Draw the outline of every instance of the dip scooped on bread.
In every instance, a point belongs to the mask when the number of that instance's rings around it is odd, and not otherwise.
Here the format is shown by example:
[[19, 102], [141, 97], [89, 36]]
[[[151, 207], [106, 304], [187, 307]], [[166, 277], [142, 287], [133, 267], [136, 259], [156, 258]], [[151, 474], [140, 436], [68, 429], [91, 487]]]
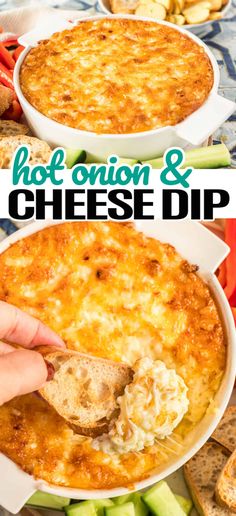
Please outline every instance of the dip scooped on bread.
[[125, 391], [123, 396], [119, 397], [117, 401], [120, 408], [120, 413], [117, 419], [111, 428], [109, 434], [96, 439], [93, 445], [96, 449], [101, 450], [106, 453], [125, 453], [139, 451], [143, 450], [147, 446], [153, 446], [156, 439], [163, 439], [170, 435], [180, 422], [188, 410], [189, 402], [187, 396], [187, 388], [182, 378], [176, 373], [174, 369], [168, 369], [162, 361], [158, 360], [154, 361], [147, 357], [137, 360], [134, 366], [134, 377], [132, 382], [125, 387]]
[[172, 369], [168, 369], [162, 361], [145, 357], [137, 361], [132, 368], [125, 364], [70, 351], [52, 350], [42, 347], [41, 352], [53, 367], [55, 372], [52, 379], [44, 385], [40, 392], [43, 397], [67, 422], [77, 433], [95, 438], [93, 445], [95, 449], [108, 453], [126, 453], [132, 451], [141, 451], [147, 446], [152, 446], [156, 439], [163, 439], [169, 435], [180, 422], [188, 409], [187, 388], [182, 378]]

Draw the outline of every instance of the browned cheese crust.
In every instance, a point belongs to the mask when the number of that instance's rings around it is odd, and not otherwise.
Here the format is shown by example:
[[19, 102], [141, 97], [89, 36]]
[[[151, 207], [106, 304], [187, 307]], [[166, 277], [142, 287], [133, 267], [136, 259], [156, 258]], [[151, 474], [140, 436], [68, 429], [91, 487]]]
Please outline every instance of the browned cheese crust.
[[23, 93], [28, 101], [39, 111], [51, 119], [70, 127], [98, 133], [136, 133], [179, 123], [201, 106], [208, 96], [213, 84], [213, 72], [211, 63], [203, 48], [187, 36], [170, 27], [153, 22], [119, 19], [101, 19], [96, 21], [84, 21], [73, 29], [54, 34], [49, 40], [43, 41], [29, 52], [21, 68], [20, 80]]
[[[21, 308], [50, 326], [65, 340], [68, 348], [102, 357], [133, 364], [138, 357], [145, 356], [163, 360], [168, 367], [176, 369], [188, 386], [189, 410], [182, 422], [172, 435], [172, 439], [184, 444], [190, 431], [203, 416], [220, 384], [225, 367], [226, 351], [222, 326], [216, 306], [208, 287], [196, 273], [196, 268], [182, 259], [172, 246], [161, 243], [138, 232], [130, 224], [85, 222], [54, 225], [17, 242], [0, 256], [0, 298]], [[26, 471], [51, 483], [82, 488], [105, 488], [131, 484], [148, 476], [154, 467], [162, 468], [173, 455], [167, 449], [172, 447], [175, 454], [181, 450], [167, 439], [142, 452], [113, 457], [92, 449], [90, 440], [76, 435], [45, 401], [33, 395], [27, 395], [6, 404], [0, 408], [0, 450], [16, 462]]]

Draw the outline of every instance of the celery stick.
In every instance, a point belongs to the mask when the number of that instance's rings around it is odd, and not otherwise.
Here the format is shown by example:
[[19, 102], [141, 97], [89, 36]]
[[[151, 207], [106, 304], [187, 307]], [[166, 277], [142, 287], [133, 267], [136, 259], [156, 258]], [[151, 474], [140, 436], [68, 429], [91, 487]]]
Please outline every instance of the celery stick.
[[186, 516], [186, 513], [182, 509], [168, 485], [165, 481], [160, 481], [147, 491], [143, 494], [142, 498], [144, 502], [148, 507], [152, 514], [156, 516]]
[[86, 158], [85, 163], [88, 164], [97, 164], [99, 163], [104, 164], [108, 163], [106, 161], [106, 158], [99, 158], [95, 155], [91, 153], [87, 152], [86, 153]]
[[[230, 154], [225, 144], [219, 144], [190, 150], [185, 152], [185, 161], [181, 168], [184, 168], [189, 166], [193, 167], [197, 169], [205, 169], [225, 167], [230, 165]], [[155, 169], [161, 169], [164, 165], [163, 161], [163, 157], [142, 162], [147, 163], [151, 165]]]
[[70, 499], [68, 498], [50, 494], [39, 491], [37, 491], [37, 492], [33, 494], [27, 502], [27, 505], [30, 505], [36, 507], [41, 507], [45, 508], [58, 510], [62, 510], [64, 506], [69, 505], [70, 501]]
[[177, 494], [174, 495], [177, 501], [182, 508], [186, 514], [187, 515], [189, 515], [191, 511], [193, 506], [193, 502], [191, 500], [179, 495], [175, 495]]
[[108, 507], [115, 505], [111, 499], [98, 499], [96, 500], [92, 500], [92, 503], [96, 510], [96, 512], [97, 516], [105, 516], [105, 508]]
[[[86, 164], [107, 164], [107, 158], [98, 158], [97, 156], [90, 153], [87, 153], [86, 162]], [[126, 165], [132, 166], [138, 163], [138, 160], [134, 158], [127, 158], [119, 157], [119, 162], [118, 160], [117, 165], [124, 164], [128, 164]]]
[[131, 502], [134, 504], [135, 512], [135, 516], [147, 516], [149, 512], [147, 507], [142, 500], [141, 495], [141, 494], [137, 492], [138, 493], [131, 493], [117, 497], [112, 499], [115, 504], [118, 505], [122, 505], [128, 503], [126, 502]]
[[129, 158], [125, 158], [119, 157], [119, 161], [118, 164], [126, 164], [130, 166], [132, 166], [138, 163], [138, 160], [137, 159]]
[[77, 503], [67, 506], [64, 508], [66, 516], [97, 516], [97, 512], [92, 502], [92, 501], [87, 500], [87, 501]]
[[65, 162], [68, 169], [70, 169], [75, 165], [79, 163], [84, 163], [86, 158], [86, 153], [84, 150], [78, 149], [73, 149], [67, 148], [65, 149], [66, 153], [66, 160]]

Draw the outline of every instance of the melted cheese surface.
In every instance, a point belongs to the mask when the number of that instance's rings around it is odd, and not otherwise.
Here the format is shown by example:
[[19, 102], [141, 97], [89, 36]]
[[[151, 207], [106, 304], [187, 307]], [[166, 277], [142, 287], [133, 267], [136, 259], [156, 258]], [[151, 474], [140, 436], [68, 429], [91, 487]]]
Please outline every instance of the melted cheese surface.
[[226, 362], [226, 350], [222, 325], [214, 300], [208, 287], [196, 273], [196, 267], [189, 264], [168, 244], [163, 244], [136, 231], [131, 225], [111, 222], [77, 222], [54, 225], [17, 242], [0, 255], [0, 298], [17, 306], [43, 321], [60, 334], [69, 348], [99, 356], [132, 364], [138, 359], [144, 357], [163, 361], [169, 369], [174, 369], [187, 385], [189, 405], [184, 418], [171, 435], [171, 442], [167, 438], [147, 447], [142, 452], [110, 455], [93, 449], [91, 439], [76, 435], [45, 401], [32, 394], [18, 398], [0, 407], [0, 450], [22, 467], [26, 471], [53, 484], [85, 488], [109, 488], [128, 485], [149, 476], [154, 468], [160, 469], [172, 458], [182, 451], [185, 442], [191, 431], [203, 416], [220, 385]]
[[54, 34], [49, 40], [43, 41], [35, 48], [31, 49], [22, 65], [20, 76], [21, 88], [28, 101], [39, 111], [48, 117], [62, 124], [75, 128], [97, 133], [110, 134], [115, 133], [120, 134], [140, 132], [179, 123], [202, 105], [208, 96], [213, 84], [213, 72], [211, 63], [203, 48], [187, 36], [170, 27], [151, 22], [126, 19], [109, 19], [105, 18], [94, 21], [82, 21], [75, 28]]

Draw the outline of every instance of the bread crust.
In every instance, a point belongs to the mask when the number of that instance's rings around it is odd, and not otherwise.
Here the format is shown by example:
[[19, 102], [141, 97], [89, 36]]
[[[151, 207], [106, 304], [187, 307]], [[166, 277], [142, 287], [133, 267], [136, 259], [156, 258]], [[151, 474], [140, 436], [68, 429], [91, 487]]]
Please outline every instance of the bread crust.
[[4, 137], [15, 136], [21, 135], [25, 135], [29, 133], [29, 129], [26, 125], [18, 123], [14, 121], [10, 120], [0, 120], [0, 139]]
[[111, 0], [110, 5], [111, 3], [111, 9], [114, 14], [116, 13], [121, 14], [119, 13], [128, 14], [133, 14], [138, 4], [138, 0]]
[[51, 149], [47, 143], [34, 137], [32, 137], [25, 135], [17, 135], [15, 136], [9, 136], [0, 138], [0, 168], [6, 169], [10, 168], [13, 155], [15, 151], [19, 145], [28, 145], [30, 149], [30, 153], [29, 162], [31, 165], [38, 164], [46, 163], [49, 161], [51, 154]]
[[230, 453], [227, 450], [217, 443], [207, 442], [192, 459], [189, 460], [184, 466], [184, 477], [191, 493], [192, 498], [198, 511], [201, 516], [227, 516], [229, 513], [216, 504], [214, 497], [215, 487], [219, 473], [226, 463]]
[[228, 460], [221, 472], [217, 482], [216, 489], [215, 493], [217, 502], [223, 507], [229, 510], [233, 513], [236, 513], [236, 473], [235, 475], [236, 469], [236, 449], [231, 455]]
[[232, 453], [236, 448], [236, 406], [232, 405], [227, 408], [225, 412], [223, 417], [212, 435], [212, 438], [226, 448]]
[[8, 88], [4, 86], [0, 85], [0, 116], [9, 108], [12, 102], [13, 98], [13, 92]]
[[[67, 422], [76, 433], [91, 437], [96, 437], [109, 431], [109, 426], [114, 417], [117, 417], [119, 412], [116, 399], [124, 393], [125, 386], [131, 382], [133, 377], [133, 371], [128, 365], [83, 354], [75, 351], [63, 350], [56, 350], [53, 348], [42, 347], [37, 349], [54, 368], [55, 373], [51, 381], [45, 384], [39, 391], [41, 395]], [[64, 365], [71, 363], [71, 367], [61, 374], [61, 366]], [[76, 390], [76, 399], [73, 405], [72, 396]], [[85, 377], [81, 379], [78, 374], [82, 370]], [[63, 403], [58, 399], [63, 392]], [[96, 377], [94, 389], [90, 387]], [[69, 403], [73, 412], [69, 412], [68, 407]], [[72, 365], [71, 357], [76, 360]], [[73, 366], [73, 379], [69, 373], [72, 373]], [[96, 394], [102, 390], [100, 396]], [[52, 391], [52, 385], [56, 384]]]

